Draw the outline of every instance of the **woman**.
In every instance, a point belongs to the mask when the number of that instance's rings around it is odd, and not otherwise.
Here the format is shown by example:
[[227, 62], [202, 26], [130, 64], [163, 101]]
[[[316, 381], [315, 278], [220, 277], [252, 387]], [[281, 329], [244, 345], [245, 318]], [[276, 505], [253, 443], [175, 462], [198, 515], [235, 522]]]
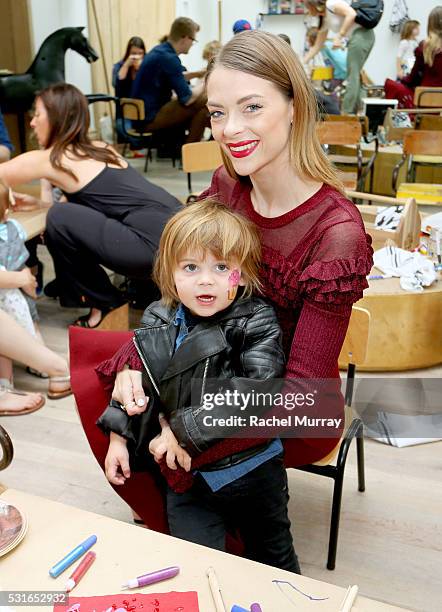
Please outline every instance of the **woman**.
[[[283, 334], [283, 343], [286, 356], [286, 380], [296, 379], [294, 385], [302, 387], [304, 379], [334, 379], [335, 386], [339, 380], [337, 360], [344, 340], [353, 304], [361, 298], [372, 263], [372, 250], [358, 210], [345, 196], [336, 172], [321, 149], [316, 134], [316, 104], [312, 88], [296, 55], [280, 37], [261, 31], [239, 33], [225, 45], [209, 68], [206, 83], [213, 136], [221, 146], [225, 166], [215, 171], [211, 186], [201, 197], [214, 195], [228, 206], [252, 220], [260, 229], [263, 251], [261, 278], [265, 298], [274, 306]], [[113, 397], [124, 405], [129, 414], [144, 411], [145, 399], [141, 383], [141, 362], [132, 348], [113, 362], [113, 372], [117, 374]], [[325, 431], [294, 428], [296, 438], [285, 441], [285, 461], [287, 466], [297, 466], [314, 462], [327, 455], [336, 445], [336, 439]], [[315, 410], [324, 417], [329, 408], [321, 403]], [[140, 499], [133, 496], [133, 502], [140, 512]], [[145, 507], [147, 522], [150, 511]]]
[[[113, 65], [112, 84], [114, 88], [116, 97], [121, 98], [131, 98], [132, 86], [144, 57], [146, 51], [143, 39], [137, 36], [135, 36], [129, 39], [123, 59]], [[131, 120], [124, 120], [119, 104], [117, 104], [116, 111], [116, 129], [118, 134], [124, 136], [127, 131], [131, 128]], [[138, 142], [133, 138], [133, 146], [137, 146]], [[123, 127], [123, 121], [125, 121], [125, 130]]]
[[399, 103], [399, 108], [413, 108], [414, 89], [419, 86], [436, 87], [442, 87], [442, 6], [438, 5], [430, 13], [428, 20], [427, 33], [427, 38], [418, 45], [415, 51], [415, 60], [411, 73], [402, 78], [399, 82], [388, 79], [385, 82], [385, 96], [389, 99], [398, 99]]
[[128, 42], [123, 59], [113, 65], [112, 84], [115, 90], [115, 95], [120, 98], [123, 97], [130, 97], [133, 82], [146, 52], [144, 41], [139, 36], [133, 36]]
[[[169, 217], [179, 209], [180, 203], [164, 190], [146, 180], [103, 142], [91, 142], [88, 135], [89, 115], [87, 100], [77, 88], [69, 84], [61, 83], [49, 87], [40, 92], [36, 99], [34, 116], [31, 124], [42, 150], [25, 153], [0, 166], [0, 177], [8, 186], [43, 178], [62, 190], [68, 202], [53, 204], [47, 213], [46, 244], [54, 260], [58, 294], [62, 307], [90, 307], [90, 313], [75, 323], [85, 327], [95, 327], [114, 309], [122, 304], [120, 292], [113, 286], [102, 266], [129, 277], [144, 278], [150, 274], [152, 262], [162, 230]], [[28, 196], [25, 208], [30, 209]], [[43, 203], [34, 201], [34, 208]]]
[[[3, 368], [6, 360], [13, 360], [18, 361], [38, 371], [48, 373], [49, 379], [48, 395], [49, 399], [60, 399], [71, 394], [69, 371], [66, 360], [52, 351], [32, 336], [8, 314], [0, 309], [0, 362]], [[27, 393], [14, 391], [10, 386], [0, 385], [0, 416], [12, 416], [31, 413], [44, 406], [44, 399], [39, 393]]]
[[333, 43], [334, 48], [342, 47], [344, 38], [349, 38], [347, 48], [347, 85], [343, 100], [342, 113], [347, 114], [353, 114], [357, 112], [359, 107], [361, 86], [360, 73], [374, 45], [375, 37], [373, 29], [367, 29], [355, 23], [356, 11], [351, 7], [352, 0], [306, 0], [305, 5], [311, 16], [319, 16], [319, 30], [316, 42], [303, 58], [305, 65], [319, 52], [326, 41], [329, 29], [336, 33]]

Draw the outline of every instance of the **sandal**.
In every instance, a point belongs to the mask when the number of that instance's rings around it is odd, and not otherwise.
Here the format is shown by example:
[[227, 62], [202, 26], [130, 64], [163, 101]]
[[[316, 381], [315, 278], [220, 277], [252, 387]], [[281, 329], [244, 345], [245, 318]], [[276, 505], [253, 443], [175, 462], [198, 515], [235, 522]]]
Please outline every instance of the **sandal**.
[[59, 391], [51, 390], [51, 383], [70, 383], [70, 375], [64, 376], [55, 376], [49, 377], [49, 385], [47, 393], [47, 397], [52, 400], [61, 399], [68, 396], [72, 394], [71, 386]]
[[[45, 402], [45, 398], [39, 394], [28, 393], [15, 390], [7, 389], [3, 389], [0, 393], [0, 416], [18, 416], [22, 415], [29, 414], [38, 410], [44, 406]], [[1, 408], [2, 400], [1, 402], [2, 397], [7, 396], [7, 394], [21, 396], [38, 396], [39, 399], [37, 403], [32, 406], [25, 407], [17, 410], [10, 407]]]
[[35, 369], [28, 366], [27, 368], [26, 366], [26, 372], [31, 375], [35, 376], [42, 379], [48, 379], [49, 377], [49, 375], [47, 373], [41, 372]]
[[101, 317], [97, 324], [93, 325], [89, 325], [89, 319], [91, 315], [91, 312], [78, 318], [72, 325], [88, 329], [115, 330], [127, 331], [129, 327], [128, 315], [129, 316], [127, 302], [125, 304], [111, 308], [103, 308], [101, 311]]

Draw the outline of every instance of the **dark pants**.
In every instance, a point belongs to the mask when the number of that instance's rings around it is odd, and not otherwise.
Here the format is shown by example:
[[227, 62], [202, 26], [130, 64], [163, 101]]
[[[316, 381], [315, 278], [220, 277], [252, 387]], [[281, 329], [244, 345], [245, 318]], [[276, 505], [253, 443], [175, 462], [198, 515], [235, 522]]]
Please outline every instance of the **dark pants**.
[[45, 239], [46, 244], [53, 259], [56, 273], [58, 295], [62, 306], [71, 307], [87, 306], [101, 308], [110, 308], [122, 304], [122, 294], [112, 284], [106, 272], [101, 266], [108, 268], [115, 272], [131, 277], [148, 278], [151, 271], [154, 254], [154, 250], [132, 228], [97, 211], [83, 205], [67, 203], [59, 203], [53, 205], [48, 212]]
[[207, 100], [206, 95], [201, 95], [193, 103], [188, 106], [184, 106], [177, 100], [172, 100], [162, 106], [152, 121], [144, 125], [144, 131], [157, 130], [183, 125], [189, 129], [189, 133], [186, 139], [186, 143], [197, 142], [201, 140], [205, 128], [210, 126], [208, 111], [206, 106]]
[[226, 531], [238, 531], [245, 548], [245, 556], [252, 560], [297, 573], [301, 572], [294, 548], [287, 508], [289, 498], [286, 472], [281, 454], [268, 461], [242, 477], [214, 493], [200, 475], [196, 475], [193, 487], [184, 493], [176, 493], [169, 488], [167, 494], [167, 510], [170, 532], [173, 536], [216, 549], [224, 551]]

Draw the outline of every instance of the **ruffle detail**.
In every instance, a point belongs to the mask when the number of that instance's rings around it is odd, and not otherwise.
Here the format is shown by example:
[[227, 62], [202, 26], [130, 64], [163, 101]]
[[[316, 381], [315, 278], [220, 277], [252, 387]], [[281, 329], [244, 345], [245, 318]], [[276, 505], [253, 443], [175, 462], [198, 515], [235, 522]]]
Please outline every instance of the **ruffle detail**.
[[263, 253], [262, 276], [266, 296], [280, 306], [284, 308], [295, 308], [305, 295], [314, 301], [323, 303], [344, 304], [351, 304], [362, 298], [363, 290], [369, 286], [366, 277], [372, 268], [372, 260], [370, 251], [358, 258], [350, 259], [341, 258], [326, 262], [316, 261], [309, 265], [303, 270], [299, 270], [288, 260], [276, 251], [266, 248]]
[[115, 379], [117, 373], [123, 370], [127, 364], [131, 370], [143, 371], [142, 363], [137, 352], [132, 340], [130, 340], [119, 349], [112, 358], [104, 361], [97, 366], [95, 370], [101, 381], [106, 389], [113, 386]]
[[362, 298], [363, 292], [368, 286], [367, 278], [372, 266], [371, 258], [365, 256], [353, 259], [338, 259], [327, 262], [316, 261], [305, 268], [299, 276], [298, 281], [302, 292], [315, 302], [341, 304], [351, 304]]

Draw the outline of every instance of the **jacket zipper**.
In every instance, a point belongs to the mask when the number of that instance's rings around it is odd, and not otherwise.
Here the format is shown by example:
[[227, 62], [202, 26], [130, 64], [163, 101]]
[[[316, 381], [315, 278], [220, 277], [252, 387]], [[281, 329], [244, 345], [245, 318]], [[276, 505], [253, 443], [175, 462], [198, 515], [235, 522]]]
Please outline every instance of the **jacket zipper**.
[[139, 347], [138, 346], [136, 337], [134, 335], [133, 340], [133, 342], [140, 358], [146, 371], [151, 382], [154, 388], [158, 395], [159, 397], [160, 395], [159, 389], [143, 355]]

